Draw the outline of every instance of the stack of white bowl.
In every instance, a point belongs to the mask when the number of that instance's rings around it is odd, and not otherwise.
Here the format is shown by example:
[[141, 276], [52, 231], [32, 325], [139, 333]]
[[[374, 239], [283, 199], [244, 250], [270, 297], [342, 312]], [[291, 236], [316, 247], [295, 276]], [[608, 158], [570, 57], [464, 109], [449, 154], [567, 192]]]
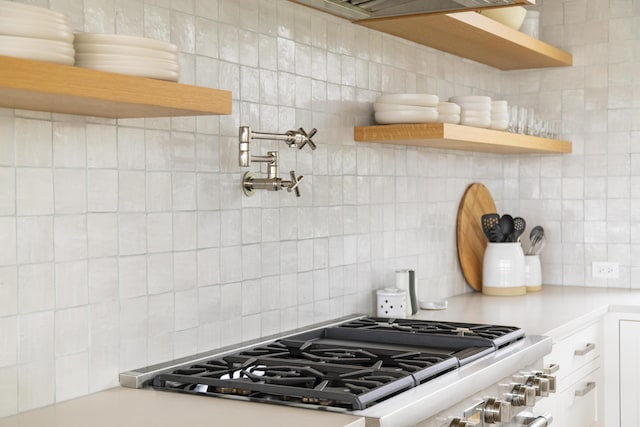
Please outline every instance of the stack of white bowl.
[[73, 28], [68, 17], [63, 14], [48, 9], [25, 4], [0, 0], [0, 55], [71, 65], [74, 64]]
[[444, 123], [459, 124], [461, 119], [461, 108], [458, 104], [451, 102], [439, 102], [438, 107], [439, 121]]
[[178, 48], [173, 44], [153, 39], [123, 35], [88, 33], [75, 33], [76, 66], [110, 72], [171, 81], [179, 81]]
[[379, 96], [374, 105], [375, 119], [378, 124], [422, 123], [430, 123], [438, 121], [438, 108], [439, 98], [437, 95], [427, 94], [405, 93], [407, 94], [392, 94]]
[[508, 128], [509, 122], [509, 114], [508, 105], [507, 101], [503, 100], [498, 100], [496, 101], [492, 101], [491, 106], [491, 123], [490, 128], [498, 130], [504, 130]]
[[455, 96], [448, 100], [461, 106], [461, 118], [460, 123], [463, 125], [484, 128], [489, 128], [491, 124], [491, 98], [487, 96]]

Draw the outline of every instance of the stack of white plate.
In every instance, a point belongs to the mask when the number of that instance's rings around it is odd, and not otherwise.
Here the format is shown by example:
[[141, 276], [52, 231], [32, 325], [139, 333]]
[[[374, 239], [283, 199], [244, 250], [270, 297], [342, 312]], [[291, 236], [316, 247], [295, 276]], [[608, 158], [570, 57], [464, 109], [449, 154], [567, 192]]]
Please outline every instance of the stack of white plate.
[[497, 101], [492, 101], [491, 106], [491, 123], [490, 128], [498, 130], [504, 130], [508, 128], [509, 122], [509, 118], [508, 105], [507, 101], [503, 100]]
[[485, 128], [489, 128], [491, 124], [491, 98], [487, 96], [459, 96], [450, 98], [450, 101], [460, 105], [461, 109], [461, 118], [460, 123], [464, 125]]
[[461, 108], [458, 104], [451, 102], [439, 102], [438, 107], [439, 121], [444, 123], [459, 124], [461, 119]]
[[70, 65], [74, 64], [73, 30], [70, 20], [63, 14], [44, 8], [18, 3], [0, 0], [0, 55], [16, 57]]
[[406, 94], [396, 94], [384, 95], [377, 98], [374, 105], [375, 119], [378, 124], [422, 123], [429, 123], [438, 121], [438, 112], [437, 108], [439, 101], [438, 95], [424, 94], [408, 93]]
[[76, 52], [76, 66], [110, 72], [171, 81], [178, 81], [179, 77], [178, 48], [173, 44], [153, 39], [132, 36], [108, 34], [84, 33], [76, 33], [74, 44]]

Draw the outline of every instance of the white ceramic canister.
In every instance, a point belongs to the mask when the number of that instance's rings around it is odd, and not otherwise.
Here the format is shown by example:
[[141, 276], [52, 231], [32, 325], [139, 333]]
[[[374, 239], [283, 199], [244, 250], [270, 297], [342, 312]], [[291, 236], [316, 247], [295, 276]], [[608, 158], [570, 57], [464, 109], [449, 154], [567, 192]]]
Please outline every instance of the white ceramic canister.
[[397, 288], [387, 288], [377, 291], [377, 313], [378, 317], [395, 318], [405, 318], [407, 315], [407, 292]]
[[533, 292], [542, 290], [541, 269], [541, 265], [539, 255], [526, 255], [524, 258], [524, 279], [527, 292]]
[[524, 254], [521, 246], [519, 242], [511, 243], [493, 243], [489, 242], [485, 251], [483, 262], [483, 279], [482, 292], [487, 295], [508, 296], [522, 295], [526, 294], [526, 288], [524, 280]]

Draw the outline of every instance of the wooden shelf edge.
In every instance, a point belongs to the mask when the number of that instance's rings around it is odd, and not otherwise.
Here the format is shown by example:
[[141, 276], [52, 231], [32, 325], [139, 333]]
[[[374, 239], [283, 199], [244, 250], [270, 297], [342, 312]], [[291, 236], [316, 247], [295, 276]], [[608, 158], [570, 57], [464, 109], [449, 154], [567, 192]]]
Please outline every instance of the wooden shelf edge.
[[0, 56], [0, 107], [113, 118], [132, 118], [231, 114], [232, 99], [230, 91], [200, 87], [165, 81], [105, 72], [64, 65], [4, 56]]
[[511, 133], [502, 131], [458, 125], [439, 123], [425, 123], [423, 124], [410, 124], [359, 126], [354, 128], [354, 141], [359, 142], [372, 142], [433, 148], [503, 154], [532, 154], [555, 153], [559, 154], [572, 152], [572, 142]]
[[370, 19], [355, 21], [357, 24], [393, 35], [455, 55], [482, 63], [503, 70], [510, 70], [570, 66], [574, 63], [571, 54], [475, 12], [471, 11], [446, 14], [430, 14], [399, 17]]

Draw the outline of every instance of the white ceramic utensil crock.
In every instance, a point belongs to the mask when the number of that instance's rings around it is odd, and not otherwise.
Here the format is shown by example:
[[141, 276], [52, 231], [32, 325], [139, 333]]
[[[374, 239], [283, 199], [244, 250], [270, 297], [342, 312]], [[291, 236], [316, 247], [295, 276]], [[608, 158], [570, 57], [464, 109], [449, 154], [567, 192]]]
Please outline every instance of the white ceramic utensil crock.
[[527, 292], [532, 292], [539, 291], [542, 289], [541, 282], [541, 265], [539, 255], [526, 255], [524, 258], [524, 276], [525, 284]]
[[483, 279], [482, 292], [487, 295], [508, 296], [522, 295], [526, 294], [526, 287], [524, 281], [524, 255], [521, 246], [519, 242], [511, 243], [495, 243], [489, 242], [484, 254], [483, 265]]

